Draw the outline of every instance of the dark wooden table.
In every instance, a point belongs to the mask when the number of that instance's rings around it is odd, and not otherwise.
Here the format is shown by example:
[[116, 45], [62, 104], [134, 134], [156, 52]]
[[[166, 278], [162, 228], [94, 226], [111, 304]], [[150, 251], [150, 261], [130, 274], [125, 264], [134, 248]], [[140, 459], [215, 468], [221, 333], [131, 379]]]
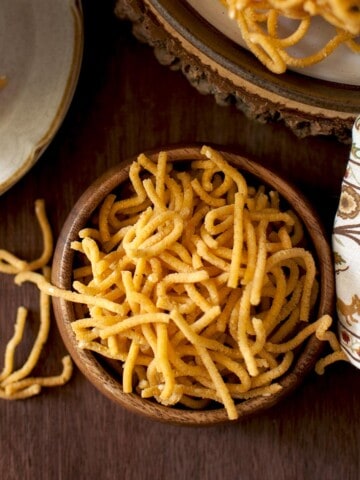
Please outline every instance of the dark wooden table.
[[[41, 395], [24, 401], [0, 401], [0, 478], [4, 480], [141, 479], [308, 479], [334, 479], [357, 480], [360, 476], [360, 372], [350, 365], [340, 362], [327, 370], [324, 376], [310, 375], [300, 389], [283, 403], [258, 417], [236, 424], [206, 428], [186, 428], [156, 423], [127, 412], [104, 397], [76, 369], [71, 381], [64, 387], [45, 390]], [[234, 147], [238, 151], [274, 169], [297, 184], [314, 203], [330, 234], [349, 147], [330, 138], [313, 138], [299, 139], [281, 125], [261, 125], [232, 108], [218, 106], [212, 97], [200, 95], [179, 72], [174, 72], [158, 64], [149, 46], [138, 43], [131, 34], [131, 25], [114, 18], [112, 2], [84, 0], [85, 40], [84, 62], [75, 97], [64, 123], [50, 146], [28, 174], [0, 198], [0, 246], [26, 258], [34, 258], [41, 250], [41, 237], [34, 215], [33, 204], [36, 198], [45, 198], [51, 224], [56, 238], [70, 209], [83, 190], [100, 174], [123, 158], [153, 147], [180, 142], [211, 142]], [[30, 307], [29, 332], [16, 358], [20, 362], [38, 329], [38, 294], [31, 285], [15, 286], [12, 277], [2, 274], [0, 278], [0, 358], [2, 362], [6, 340], [11, 336], [17, 305]], [[51, 375], [60, 371], [60, 360], [65, 351], [54, 321], [50, 337], [35, 373]]]

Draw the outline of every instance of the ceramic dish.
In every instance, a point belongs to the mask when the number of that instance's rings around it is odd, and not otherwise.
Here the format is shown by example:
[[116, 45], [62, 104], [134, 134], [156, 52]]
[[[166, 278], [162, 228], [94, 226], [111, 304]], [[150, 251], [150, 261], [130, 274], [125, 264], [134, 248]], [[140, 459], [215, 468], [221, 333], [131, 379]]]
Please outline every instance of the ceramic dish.
[[34, 2], [23, 0], [3, 0], [0, 4], [0, 76], [5, 80], [0, 91], [0, 194], [6, 191], [32, 167], [54, 136], [66, 113], [74, 92], [80, 68], [83, 46], [83, 35], [82, 12], [80, 1], [76, 0], [65, 1], [61, 0], [38, 0]]
[[[141, 40], [145, 40], [154, 47], [155, 53], [160, 62], [183, 72], [193, 86], [203, 93], [213, 94], [219, 104], [234, 104], [248, 116], [262, 122], [284, 122], [299, 138], [311, 135], [335, 135], [339, 140], [349, 143], [351, 139], [351, 128], [360, 108], [360, 85], [338, 83], [342, 77], [339, 65], [335, 62], [337, 68], [331, 67], [333, 73], [338, 69], [337, 83], [327, 72], [328, 80], [292, 71], [277, 75], [268, 70], [248, 51], [232, 38], [236, 33], [232, 24], [226, 36], [221, 30], [226, 30], [228, 20], [224, 18], [225, 12], [216, 16], [209, 6], [209, 2], [173, 2], [169, 0], [135, 0], [131, 3], [124, 0], [117, 0], [116, 12], [119, 17], [128, 18], [133, 22], [134, 32]], [[358, 82], [358, 68], [353, 70], [351, 79], [344, 76], [344, 81]]]
[[[156, 420], [186, 425], [206, 425], [229, 422], [225, 408], [212, 408], [204, 410], [189, 410], [164, 406], [152, 401], [143, 399], [136, 394], [126, 394], [122, 392], [121, 375], [111, 362], [106, 361], [90, 351], [80, 348], [71, 327], [71, 322], [75, 320], [78, 309], [73, 304], [61, 299], [53, 298], [53, 302], [57, 324], [65, 344], [77, 365], [87, 378], [105, 395], [123, 407]], [[233, 153], [221, 152], [226, 160], [241, 170], [245, 175], [250, 175], [277, 190], [281, 195], [302, 219], [309, 236], [318, 266], [320, 290], [318, 308], [314, 316], [332, 312], [334, 293], [334, 277], [330, 249], [321, 225], [313, 209], [300, 193], [286, 182], [263, 167]], [[73, 208], [63, 227], [56, 246], [52, 271], [52, 282], [60, 288], [71, 289], [74, 253], [69, 244], [77, 238], [78, 232], [87, 224], [97, 208], [108, 194], [119, 188], [123, 188], [128, 179], [129, 164], [135, 159], [129, 159], [107, 172], [85, 191]], [[313, 336], [302, 348], [301, 352], [291, 369], [281, 380], [282, 390], [276, 394], [266, 397], [259, 397], [238, 403], [237, 409], [240, 420], [269, 408], [280, 401], [301, 384], [305, 377], [313, 368], [322, 348], [322, 344]], [[185, 162], [202, 157], [198, 147], [164, 149], [171, 160]], [[158, 152], [147, 152], [151, 160], [157, 158]]]
[[[311, 66], [299, 69], [293, 67], [291, 70], [310, 77], [332, 82], [356, 86], [360, 86], [360, 55], [352, 52], [348, 48], [340, 47], [325, 59], [319, 63]], [[220, 33], [246, 49], [246, 46], [236, 21], [230, 19], [226, 8], [222, 6], [219, 0], [187, 0], [188, 4], [210, 24], [214, 26]], [[311, 55], [312, 52], [317, 50], [331, 38], [332, 28], [327, 22], [320, 18], [314, 18], [311, 27], [307, 34], [306, 41], [301, 42], [292, 49], [292, 54], [296, 57]], [[289, 34], [290, 22], [284, 20], [280, 26], [283, 30], [279, 33], [284, 36]]]

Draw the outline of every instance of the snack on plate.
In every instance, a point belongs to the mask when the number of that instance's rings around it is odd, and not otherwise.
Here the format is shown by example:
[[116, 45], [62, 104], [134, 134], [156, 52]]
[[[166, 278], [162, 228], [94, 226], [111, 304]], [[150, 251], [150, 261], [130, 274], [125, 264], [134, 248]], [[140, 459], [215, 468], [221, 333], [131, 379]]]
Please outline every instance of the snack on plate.
[[[360, 34], [360, 0], [237, 0], [220, 0], [227, 9], [231, 18], [236, 19], [244, 41], [251, 52], [271, 71], [278, 74], [285, 72], [287, 67], [306, 67], [322, 61], [341, 45], [345, 45], [355, 53], [360, 53], [360, 45], [357, 40]], [[315, 16], [320, 16], [333, 27], [333, 34], [322, 47], [309, 56], [296, 56], [291, 54], [291, 47], [299, 45], [302, 40], [306, 39], [312, 22]], [[291, 32], [282, 37], [280, 25], [284, 20], [291, 24]]]
[[330, 342], [335, 352], [320, 368], [342, 356], [335, 335], [329, 331], [331, 319], [327, 314], [313, 322], [309, 322], [318, 292], [316, 265], [311, 252], [307, 250], [302, 224], [292, 211], [284, 207], [278, 193], [260, 185], [249, 185], [244, 176], [216, 151], [206, 146], [201, 149], [203, 159], [190, 162], [171, 162], [165, 153], [159, 153], [156, 163], [142, 154], [130, 166], [128, 192], [122, 184], [119, 196], [112, 192], [106, 197], [90, 224], [79, 232], [79, 238], [71, 244], [79, 261], [73, 272], [73, 290], [65, 290], [55, 287], [41, 273], [23, 272], [16, 276], [16, 282], [33, 281], [43, 292], [78, 304], [76, 320], [71, 323], [79, 347], [95, 352], [122, 365], [122, 388], [125, 393], [136, 391], [142, 398], [152, 398], [166, 406], [181, 404], [191, 409], [203, 409], [214, 401], [225, 406], [229, 419], [237, 419], [236, 403], [252, 397], [274, 395], [282, 389], [279, 381], [295, 361], [297, 348], [312, 334]]

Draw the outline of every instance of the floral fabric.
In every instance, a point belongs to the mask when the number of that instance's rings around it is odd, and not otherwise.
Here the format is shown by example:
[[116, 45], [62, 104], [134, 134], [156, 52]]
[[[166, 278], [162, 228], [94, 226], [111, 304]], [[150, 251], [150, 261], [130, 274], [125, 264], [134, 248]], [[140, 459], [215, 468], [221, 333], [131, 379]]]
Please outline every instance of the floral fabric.
[[354, 123], [353, 130], [352, 145], [349, 160], [343, 180], [338, 209], [335, 219], [332, 240], [335, 262], [337, 304], [339, 339], [342, 347], [352, 364], [360, 368], [360, 115]]

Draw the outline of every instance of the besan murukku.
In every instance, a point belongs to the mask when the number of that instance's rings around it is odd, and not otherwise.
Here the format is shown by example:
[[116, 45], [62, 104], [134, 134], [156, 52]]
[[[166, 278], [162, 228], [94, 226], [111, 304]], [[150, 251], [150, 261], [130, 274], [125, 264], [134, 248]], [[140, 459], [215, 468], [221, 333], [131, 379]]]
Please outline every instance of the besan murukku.
[[[25, 330], [28, 313], [28, 309], [22, 306], [18, 307], [13, 336], [6, 343], [3, 368], [0, 374], [0, 398], [8, 400], [22, 400], [39, 394], [43, 387], [51, 387], [60, 386], [68, 382], [71, 377], [73, 368], [71, 358], [67, 355], [63, 357], [62, 362], [63, 368], [60, 374], [48, 377], [42, 376], [35, 377], [30, 375], [37, 365], [49, 335], [51, 320], [50, 296], [43, 290], [39, 291], [39, 306], [40, 316], [39, 329], [33, 344], [22, 366], [18, 367], [15, 360], [17, 350], [26, 334]], [[0, 273], [16, 275], [36, 275], [45, 282], [49, 282], [50, 274], [50, 269], [48, 265], [52, 257], [53, 247], [53, 240], [51, 228], [46, 213], [44, 199], [37, 199], [35, 203], [35, 212], [41, 232], [43, 241], [43, 248], [40, 256], [34, 260], [27, 261], [19, 258], [7, 250], [0, 250]]]
[[[348, 47], [353, 53], [359, 53], [359, 45], [356, 41], [360, 34], [360, 16], [359, 5], [357, 1], [337, 0], [284, 0], [219, 0], [227, 10], [230, 18], [236, 20], [238, 26], [245, 44], [255, 57], [272, 72], [278, 74], [284, 73], [288, 67], [304, 68], [320, 62], [341, 46]], [[324, 40], [323, 45], [319, 45], [314, 52], [301, 56], [301, 48], [308, 39], [311, 31], [310, 27], [315, 17], [322, 17], [328, 25], [329, 34]], [[286, 32], [281, 34], [281, 27], [285, 20], [287, 24]], [[293, 54], [294, 49], [299, 46], [299, 53]]]
[[[296, 359], [298, 347], [314, 334], [338, 348], [329, 332], [331, 318], [327, 315], [314, 322], [310, 321], [315, 312], [318, 288], [316, 264], [311, 253], [307, 248], [304, 230], [297, 216], [285, 205], [277, 192], [257, 183], [249, 184], [245, 176], [214, 149], [205, 146], [200, 150], [203, 158], [193, 161], [185, 172], [163, 152], [155, 159], [142, 154], [130, 167], [130, 187], [126, 196], [112, 194], [104, 200], [96, 216], [98, 222], [80, 231], [79, 238], [72, 244], [79, 263], [74, 271], [72, 290], [63, 290], [55, 287], [38, 272], [19, 272], [15, 279], [17, 283], [32, 281], [43, 292], [72, 302], [85, 304], [84, 315], [72, 322], [73, 332], [80, 348], [92, 351], [123, 364], [123, 392], [136, 392], [143, 398], [152, 398], [167, 406], [182, 404], [188, 408], [202, 408], [215, 402], [224, 406], [230, 419], [237, 419], [237, 403], [250, 398], [273, 395], [281, 391], [281, 378], [290, 370]], [[330, 358], [318, 368], [323, 370]]]

